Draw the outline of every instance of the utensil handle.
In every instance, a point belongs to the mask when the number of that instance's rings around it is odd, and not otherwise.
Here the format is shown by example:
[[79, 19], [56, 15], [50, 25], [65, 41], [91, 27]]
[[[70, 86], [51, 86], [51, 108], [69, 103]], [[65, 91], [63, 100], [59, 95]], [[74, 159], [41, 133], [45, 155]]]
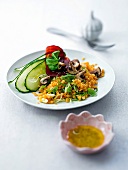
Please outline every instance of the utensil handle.
[[48, 32], [59, 35], [63, 36], [67, 36], [66, 32], [65, 32], [61, 30], [56, 28], [51, 27], [47, 29]]
[[100, 45], [94, 42], [88, 41], [85, 37], [81, 37], [70, 33], [57, 28], [52, 27], [48, 27], [50, 28], [47, 28], [47, 31], [53, 34], [54, 34], [66, 37], [74, 39], [82, 39], [86, 40], [89, 46], [94, 49], [100, 51], [102, 51], [112, 47], [116, 45], [115, 44], [109, 45]]
[[53, 34], [54, 34], [66, 37], [79, 38], [81, 37], [78, 37], [78, 36], [65, 31], [61, 30], [57, 28], [50, 27], [46, 29], [48, 30], [47, 31]]

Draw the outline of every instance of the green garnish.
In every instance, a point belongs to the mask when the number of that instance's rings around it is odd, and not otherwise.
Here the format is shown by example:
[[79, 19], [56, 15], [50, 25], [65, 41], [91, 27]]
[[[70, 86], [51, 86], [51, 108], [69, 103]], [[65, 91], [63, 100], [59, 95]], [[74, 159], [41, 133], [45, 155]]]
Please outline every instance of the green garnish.
[[75, 85], [73, 85], [73, 87], [76, 93], [77, 92], [78, 94], [78, 90], [79, 91], [77, 86]]
[[75, 76], [70, 74], [66, 74], [68, 75], [61, 76], [61, 79], [66, 80], [64, 81], [71, 82], [74, 78], [75, 80]]
[[56, 94], [57, 90], [58, 90], [58, 86], [56, 86], [52, 88], [52, 93], [55, 94]]
[[44, 90], [42, 89], [46, 88], [46, 85], [41, 85], [39, 89], [40, 90]]
[[57, 70], [59, 66], [59, 55], [60, 51], [56, 51], [54, 52], [53, 52], [51, 57], [47, 58], [46, 59], [46, 63], [51, 71]]
[[72, 91], [72, 87], [70, 83], [68, 83], [65, 88], [65, 93], [71, 93]]
[[49, 93], [56, 94], [57, 90], [58, 90], [58, 86], [56, 86], [50, 89], [47, 89], [48, 94]]
[[96, 90], [91, 88], [88, 88], [87, 93], [92, 97], [96, 96], [97, 94], [97, 88]]

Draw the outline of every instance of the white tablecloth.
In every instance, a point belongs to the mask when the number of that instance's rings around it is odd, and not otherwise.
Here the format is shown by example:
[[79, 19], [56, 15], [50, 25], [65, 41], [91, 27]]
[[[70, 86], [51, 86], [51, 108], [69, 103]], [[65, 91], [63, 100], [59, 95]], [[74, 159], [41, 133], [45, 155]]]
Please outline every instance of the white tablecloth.
[[[1, 108], [0, 113], [0, 170], [71, 170], [69, 169], [78, 170], [88, 169], [93, 170], [126, 170], [128, 165], [128, 89], [128, 75], [127, 71], [128, 55], [128, 0], [114, 0], [110, 1], [106, 0], [76, 0], [72, 1], [52, 0], [26, 0], [18, 1], [0, 0], [0, 53], [1, 57], [0, 72], [1, 77], [0, 84], [0, 104]], [[33, 52], [43, 50], [49, 45], [58, 45], [65, 49], [73, 49], [86, 52], [99, 57], [112, 66], [116, 76], [116, 80], [111, 92], [102, 99], [90, 105], [70, 110], [57, 111], [47, 110], [36, 108], [26, 104], [19, 100], [12, 94], [7, 86], [6, 75], [9, 68], [15, 61], [24, 56]], [[87, 110], [94, 114], [103, 114], [107, 121], [112, 122], [115, 135], [114, 139], [106, 149], [98, 154], [92, 155], [81, 155], [70, 150], [63, 142], [60, 135], [59, 126], [59, 121], [65, 119], [66, 115], [72, 112], [77, 114], [83, 110]], [[99, 43], [105, 44], [116, 43], [116, 46], [107, 51], [101, 52], [93, 50], [84, 41], [76, 41], [48, 33], [46, 30], [50, 26], [59, 28], [77, 35], [80, 35], [82, 26], [87, 24], [92, 10], [94, 11], [95, 16], [103, 22], [104, 26]]]

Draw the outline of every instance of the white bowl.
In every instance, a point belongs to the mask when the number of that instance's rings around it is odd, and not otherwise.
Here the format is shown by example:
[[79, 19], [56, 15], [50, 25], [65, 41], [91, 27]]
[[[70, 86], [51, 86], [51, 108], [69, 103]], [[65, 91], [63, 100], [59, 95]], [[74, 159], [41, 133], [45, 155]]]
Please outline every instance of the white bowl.
[[[109, 145], [109, 144], [112, 140], [114, 136], [114, 133], [112, 131], [112, 123], [108, 122], [105, 121], [103, 115], [99, 114], [95, 115], [92, 115], [90, 112], [86, 111], [82, 111], [81, 113], [77, 115], [73, 113], [68, 114], [65, 120], [64, 121], [60, 121], [60, 129], [62, 138], [65, 143], [66, 144], [72, 149], [75, 151], [80, 152], [78, 153], [90, 154], [98, 152], [105, 148], [105, 147]], [[105, 138], [103, 144], [98, 147], [94, 148], [82, 147], [77, 147], [73, 145], [73, 144], [69, 142], [67, 138], [67, 133], [68, 135], [69, 130], [73, 129], [79, 125], [89, 125], [97, 128], [101, 130], [104, 135]]]

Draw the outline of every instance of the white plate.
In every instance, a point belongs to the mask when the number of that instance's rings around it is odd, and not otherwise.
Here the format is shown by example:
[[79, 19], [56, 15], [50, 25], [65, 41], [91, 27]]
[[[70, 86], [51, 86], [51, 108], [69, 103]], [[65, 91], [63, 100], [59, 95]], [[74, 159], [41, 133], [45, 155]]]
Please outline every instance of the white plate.
[[[9, 87], [12, 93], [17, 97], [24, 102], [28, 104], [39, 108], [55, 110], [63, 110], [68, 109], [75, 108], [87, 105], [95, 102], [107, 95], [109, 91], [110, 91], [114, 84], [115, 79], [115, 75], [113, 69], [107, 63], [103, 61], [99, 58], [83, 52], [73, 50], [65, 49], [66, 54], [71, 60], [77, 58], [82, 62], [82, 59], [84, 56], [85, 60], [83, 61], [87, 61], [91, 63], [89, 64], [98, 64], [98, 65], [100, 68], [105, 70], [105, 77], [102, 78], [98, 80], [98, 92], [96, 97], [90, 97], [83, 101], [77, 101], [69, 103], [62, 102], [57, 104], [42, 104], [44, 103], [38, 104], [37, 98], [31, 93], [25, 93], [25, 94], [18, 91], [17, 90], [14, 83], [9, 84]], [[44, 54], [44, 51], [40, 51], [33, 53], [21, 58], [12, 65], [9, 69], [7, 75], [7, 82], [15, 78], [18, 73], [18, 72], [13, 70], [17, 67], [18, 67], [22, 66], [32, 60], [38, 57], [43, 54]]]

